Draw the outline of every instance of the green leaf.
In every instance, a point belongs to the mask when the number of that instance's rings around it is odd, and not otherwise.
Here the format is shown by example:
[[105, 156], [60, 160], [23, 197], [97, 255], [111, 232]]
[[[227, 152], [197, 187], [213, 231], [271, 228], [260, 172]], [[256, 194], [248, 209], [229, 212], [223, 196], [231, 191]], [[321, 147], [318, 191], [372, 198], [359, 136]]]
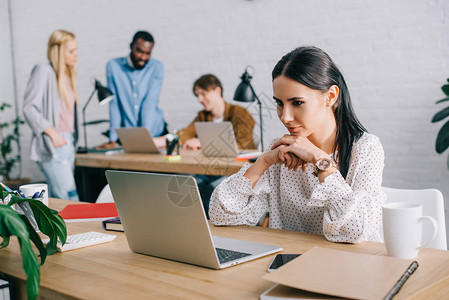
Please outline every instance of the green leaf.
[[32, 199], [24, 199], [16, 196], [12, 196], [10, 201], [8, 205], [12, 205], [16, 203], [25, 201], [29, 203], [39, 228], [42, 233], [48, 236], [50, 240], [46, 246], [47, 254], [50, 255], [56, 252], [56, 246], [58, 238], [64, 245], [67, 237], [67, 233], [65, 221], [59, 216], [57, 211], [50, 209], [44, 204], [41, 201]]
[[443, 85], [442, 88], [442, 89], [445, 94], [445, 95], [449, 96], [449, 84], [445, 84], [447, 85]]
[[7, 103], [2, 103], [0, 106], [0, 110], [3, 110], [8, 107], [11, 107], [11, 105]]
[[3, 202], [5, 198], [11, 193], [4, 191], [2, 190], [4, 189], [0, 189], [0, 198]]
[[[24, 122], [20, 117], [16, 117], [12, 120], [7, 122], [3, 121], [3, 115], [8, 116], [12, 116], [15, 114], [12, 112], [7, 112], [7, 108], [11, 108], [11, 105], [3, 102], [0, 106], [0, 130], [5, 129], [2, 133], [3, 135], [0, 142], [0, 162], [3, 163], [3, 166], [8, 166], [0, 168], [0, 174], [7, 179], [11, 177], [11, 172], [14, 168], [16, 163], [21, 163], [20, 151], [20, 141], [19, 139], [20, 135], [19, 128]], [[15, 152], [18, 152], [19, 159], [15, 160], [11, 160], [9, 156], [15, 156]]]
[[47, 256], [47, 252], [44, 246], [40, 237], [35, 230], [28, 219], [25, 215], [20, 215], [21, 218], [27, 226], [30, 236], [31, 241], [34, 243], [38, 250], [40, 254], [41, 259], [41, 263], [39, 264], [43, 265]]
[[437, 104], [447, 101], [449, 101], [449, 97], [448, 97], [441, 99], [436, 102], [435, 104]]
[[30, 202], [31, 209], [32, 209], [37, 222], [42, 233], [49, 236], [50, 240], [46, 247], [49, 255], [50, 255], [56, 252], [56, 246], [58, 238], [60, 239], [62, 244], [65, 244], [67, 236], [66, 226], [64, 220], [58, 215], [51, 212], [42, 202], [38, 201], [34, 201], [32, 205]]
[[3, 240], [1, 244], [0, 245], [0, 249], [8, 246], [9, 244], [10, 239], [9, 236], [1, 234], [0, 235], [0, 236], [2, 239]]
[[39, 292], [40, 273], [39, 264], [31, 246], [29, 234], [28, 230], [25, 224], [19, 216], [20, 215], [7, 205], [0, 205], [0, 222], [2, 223], [0, 235], [6, 235], [10, 236], [13, 235], [17, 236], [22, 254], [23, 268], [27, 276], [27, 295], [28, 299], [36, 299]]
[[110, 130], [106, 130], [106, 131], [101, 132], [102, 135], [108, 138], [109, 138], [109, 134]]
[[446, 108], [440, 111], [434, 115], [431, 121], [433, 123], [437, 122], [445, 118], [449, 115], [449, 107]]
[[[66, 226], [64, 220], [59, 216], [57, 211], [49, 208], [38, 200], [32, 199], [25, 199], [17, 196], [16, 194], [0, 189], [0, 196], [2, 200], [10, 195], [10, 202], [6, 205], [0, 205], [0, 236], [2, 240], [0, 247], [4, 247], [9, 246], [10, 236], [15, 235], [18, 237], [21, 250], [24, 270], [27, 276], [27, 293], [28, 299], [35, 299], [39, 292], [39, 286], [40, 276], [39, 263], [31, 246], [30, 240], [35, 244], [40, 253], [42, 265], [45, 261], [46, 257], [56, 251], [56, 245], [58, 238], [64, 243], [66, 242], [67, 234]], [[13, 210], [10, 206], [23, 202], [28, 202], [41, 232], [50, 237], [50, 241], [45, 248], [39, 236], [30, 223], [26, 216], [20, 214]]]
[[440, 130], [437, 136], [436, 143], [436, 152], [440, 154], [446, 150], [449, 146], [449, 121], [447, 122], [446, 122]]

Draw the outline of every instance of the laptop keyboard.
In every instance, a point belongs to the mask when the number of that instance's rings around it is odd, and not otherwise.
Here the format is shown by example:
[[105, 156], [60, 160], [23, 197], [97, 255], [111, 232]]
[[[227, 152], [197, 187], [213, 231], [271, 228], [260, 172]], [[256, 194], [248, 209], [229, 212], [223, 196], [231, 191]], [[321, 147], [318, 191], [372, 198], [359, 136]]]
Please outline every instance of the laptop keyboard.
[[217, 253], [218, 258], [220, 263], [225, 263], [231, 261], [248, 256], [252, 255], [248, 253], [239, 252], [226, 249], [219, 248], [215, 248]]

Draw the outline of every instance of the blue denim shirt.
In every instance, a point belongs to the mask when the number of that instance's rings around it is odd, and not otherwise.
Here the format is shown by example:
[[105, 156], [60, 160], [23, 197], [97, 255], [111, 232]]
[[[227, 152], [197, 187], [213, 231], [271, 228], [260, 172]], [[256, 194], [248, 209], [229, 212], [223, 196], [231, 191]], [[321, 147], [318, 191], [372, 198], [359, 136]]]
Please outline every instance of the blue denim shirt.
[[165, 125], [162, 110], [158, 107], [159, 97], [162, 85], [164, 72], [164, 67], [162, 63], [155, 59], [151, 58], [143, 69], [135, 69], [128, 56], [109, 60], [106, 67], [108, 87], [114, 95], [114, 99], [110, 103], [110, 141], [116, 141], [118, 137], [114, 129], [122, 127], [144, 127], [148, 128], [152, 136], [156, 137], [162, 135]]

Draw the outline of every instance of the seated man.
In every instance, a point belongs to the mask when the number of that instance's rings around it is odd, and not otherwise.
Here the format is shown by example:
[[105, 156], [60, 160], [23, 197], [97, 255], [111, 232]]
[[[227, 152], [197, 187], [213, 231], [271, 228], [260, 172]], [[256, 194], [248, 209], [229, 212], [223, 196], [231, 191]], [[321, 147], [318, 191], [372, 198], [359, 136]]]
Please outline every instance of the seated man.
[[168, 133], [164, 119], [162, 110], [158, 107], [159, 97], [162, 85], [164, 72], [163, 64], [159, 61], [153, 58], [150, 59], [152, 50], [154, 45], [154, 39], [150, 33], [143, 31], [139, 31], [134, 35], [131, 45], [130, 43], [131, 53], [126, 57], [115, 58], [109, 61], [106, 66], [106, 71], [108, 87], [114, 94], [114, 98], [110, 103], [110, 121], [109, 142], [97, 148], [111, 148], [116, 147], [117, 135], [114, 128], [127, 127], [147, 127], [154, 138]]
[[[180, 144], [183, 145], [183, 149], [192, 149], [196, 150], [202, 148], [197, 136], [194, 123], [199, 121], [216, 122], [231, 121], [236, 137], [236, 141], [239, 149], [254, 149], [255, 145], [253, 139], [253, 130], [255, 122], [250, 113], [243, 107], [225, 102], [223, 98], [223, 89], [221, 83], [217, 77], [211, 74], [207, 74], [202, 76], [194, 82], [193, 88], [193, 92], [205, 109], [200, 111], [197, 116], [190, 125], [179, 132], [180, 136]], [[204, 208], [208, 217], [209, 202], [210, 197], [214, 189], [225, 177], [221, 176], [201, 175], [196, 175], [195, 177], [198, 183], [203, 202]]]
[[236, 138], [237, 144], [239, 149], [255, 149], [253, 137], [254, 120], [249, 112], [243, 107], [225, 102], [223, 98], [223, 89], [221, 83], [217, 77], [211, 74], [206, 74], [197, 79], [193, 86], [193, 92], [205, 109], [200, 111], [196, 117], [189, 126], [180, 131], [180, 144], [183, 145], [183, 149], [192, 149], [196, 150], [201, 148], [195, 129], [194, 123], [202, 121], [213, 122], [218, 122], [229, 121], [232, 123]]

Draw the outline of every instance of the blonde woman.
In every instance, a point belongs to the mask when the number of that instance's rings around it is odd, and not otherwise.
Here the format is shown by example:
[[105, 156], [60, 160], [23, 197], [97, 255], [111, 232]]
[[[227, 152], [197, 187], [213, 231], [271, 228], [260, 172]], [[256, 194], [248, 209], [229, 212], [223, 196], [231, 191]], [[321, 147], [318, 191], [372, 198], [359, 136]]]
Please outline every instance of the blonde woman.
[[73, 33], [63, 30], [57, 30], [51, 34], [48, 43], [47, 57], [49, 62], [36, 65], [33, 69], [25, 93], [23, 111], [26, 121], [32, 130], [31, 153], [31, 159], [37, 163], [47, 180], [50, 196], [63, 199], [79, 201], [73, 173], [75, 146], [78, 137], [77, 118], [76, 108], [78, 103], [78, 96], [75, 81], [76, 66], [78, 56], [76, 39]]

